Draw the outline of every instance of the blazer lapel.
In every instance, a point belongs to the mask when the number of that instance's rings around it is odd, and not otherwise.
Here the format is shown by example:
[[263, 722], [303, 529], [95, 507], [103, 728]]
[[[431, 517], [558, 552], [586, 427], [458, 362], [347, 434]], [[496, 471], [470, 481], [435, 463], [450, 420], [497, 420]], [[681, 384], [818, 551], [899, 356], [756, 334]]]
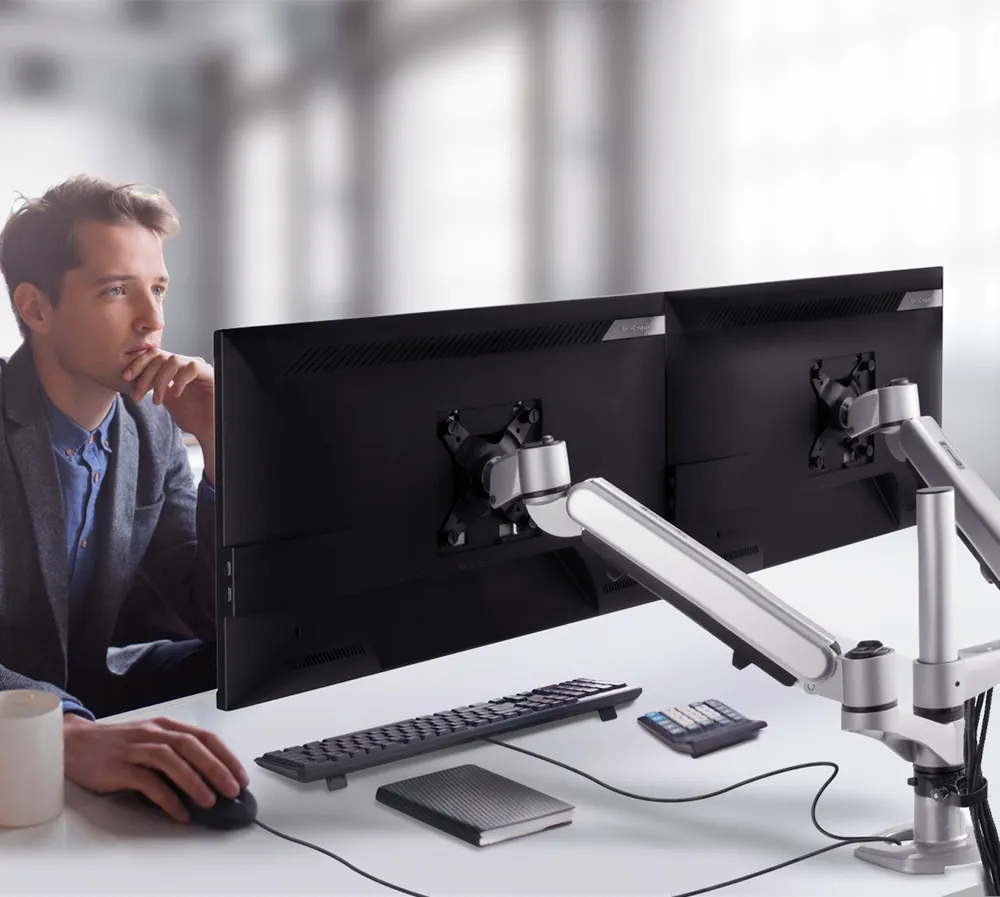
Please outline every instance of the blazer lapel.
[[139, 457], [139, 442], [134, 421], [119, 395], [112, 427], [115, 434], [106, 488], [110, 491], [105, 527], [103, 535], [107, 546], [103, 552], [99, 566], [93, 604], [84, 629], [84, 638], [87, 642], [104, 646], [109, 644], [126, 589], [131, 568], [130, 557]]
[[44, 585], [53, 614], [62, 650], [64, 665], [66, 661], [68, 614], [67, 565], [64, 506], [55, 461], [52, 455], [51, 440], [41, 393], [41, 388], [28, 346], [22, 345], [11, 357], [5, 369], [6, 416], [18, 426], [10, 428], [8, 445], [24, 491]]

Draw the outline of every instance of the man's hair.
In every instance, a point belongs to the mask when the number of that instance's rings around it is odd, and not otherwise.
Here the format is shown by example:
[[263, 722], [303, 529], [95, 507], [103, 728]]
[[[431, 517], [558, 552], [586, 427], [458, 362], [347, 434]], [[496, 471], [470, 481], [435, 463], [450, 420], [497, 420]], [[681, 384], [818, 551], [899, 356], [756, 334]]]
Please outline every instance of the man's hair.
[[12, 307], [22, 336], [28, 339], [29, 329], [20, 316], [14, 303], [14, 292], [20, 283], [30, 283], [48, 296], [53, 305], [58, 303], [65, 272], [82, 264], [74, 230], [79, 223], [89, 221], [112, 223], [137, 223], [163, 238], [175, 235], [180, 229], [176, 210], [161, 192], [130, 184], [115, 184], [98, 178], [80, 175], [52, 187], [41, 198], [27, 199], [22, 196], [23, 204], [11, 213], [0, 235], [0, 270], [6, 282]]

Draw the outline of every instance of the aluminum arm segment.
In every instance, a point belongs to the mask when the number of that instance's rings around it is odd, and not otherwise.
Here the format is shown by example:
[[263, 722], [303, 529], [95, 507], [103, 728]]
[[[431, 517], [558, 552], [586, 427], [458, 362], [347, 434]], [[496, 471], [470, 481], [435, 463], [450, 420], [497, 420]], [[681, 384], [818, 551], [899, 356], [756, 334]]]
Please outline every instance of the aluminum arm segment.
[[[894, 650], [870, 639], [843, 654], [833, 637], [787, 606], [746, 575], [606, 481], [595, 478], [572, 484], [565, 444], [549, 437], [518, 449], [518, 471], [523, 500], [534, 525], [558, 537], [580, 536], [609, 562], [688, 615], [780, 681], [783, 674], [812, 692], [841, 702], [841, 729], [879, 740], [913, 766], [913, 820], [870, 840], [892, 840], [892, 844], [860, 846], [854, 853], [863, 860], [907, 873], [940, 873], [950, 866], [979, 862], [981, 853], [962, 809], [985, 796], [985, 788], [967, 793], [963, 703], [1000, 681], [1000, 642], [957, 651], [951, 639], [950, 545], [960, 522], [995, 571], [999, 508], [990, 491], [967, 468], [930, 419], [903, 413], [892, 404], [910, 391], [890, 392], [881, 410], [868, 393], [837, 408], [841, 427], [853, 436], [867, 411], [866, 430], [882, 429], [898, 459], [909, 460], [927, 482], [944, 476], [945, 483], [918, 491], [920, 658], [913, 663], [913, 713], [902, 712], [898, 705]], [[961, 500], [965, 518], [959, 522], [954, 511]]]
[[951, 486], [955, 492], [955, 516], [957, 530], [964, 543], [980, 564], [984, 577], [1000, 587], [1000, 500], [980, 477], [966, 464], [933, 417], [920, 415], [918, 385], [904, 380], [866, 393], [846, 405], [842, 416], [847, 434], [855, 438], [879, 429], [884, 434], [888, 447], [897, 460], [909, 462], [922, 480], [930, 487]]
[[797, 682], [811, 692], [841, 701], [840, 650], [835, 638], [787, 605], [748, 576], [602, 478], [571, 484], [566, 443], [546, 437], [542, 442], [524, 446], [519, 452], [519, 473], [524, 503], [532, 519], [543, 531], [562, 537], [582, 536], [584, 541], [621, 573], [627, 573], [659, 597], [670, 602], [729, 645], [743, 662], [753, 662], [787, 686]]

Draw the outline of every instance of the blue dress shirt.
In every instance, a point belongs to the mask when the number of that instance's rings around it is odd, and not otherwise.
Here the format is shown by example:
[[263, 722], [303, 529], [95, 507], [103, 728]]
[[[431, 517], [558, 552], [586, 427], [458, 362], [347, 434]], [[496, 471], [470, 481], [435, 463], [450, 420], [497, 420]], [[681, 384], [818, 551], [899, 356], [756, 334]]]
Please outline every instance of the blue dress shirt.
[[[79, 632], [97, 572], [98, 542], [107, 509], [106, 493], [102, 488], [113, 450], [111, 443], [111, 426], [117, 403], [113, 403], [107, 415], [95, 430], [87, 431], [68, 417], [45, 396], [46, 410], [50, 428], [52, 449], [55, 456], [65, 511], [69, 612], [68, 640], [72, 643], [74, 634]], [[64, 700], [64, 710], [88, 713], [78, 705]]]
[[[69, 609], [68, 640], [72, 643], [74, 635], [83, 624], [89, 597], [97, 575], [99, 535], [105, 530], [109, 498], [102, 488], [114, 449], [112, 442], [112, 424], [117, 404], [117, 399], [105, 418], [94, 431], [87, 431], [65, 415], [43, 392], [65, 512]], [[62, 709], [93, 719], [93, 713], [75, 702], [64, 699]], [[214, 487], [203, 476], [199, 485], [199, 495], [203, 500], [214, 501]]]

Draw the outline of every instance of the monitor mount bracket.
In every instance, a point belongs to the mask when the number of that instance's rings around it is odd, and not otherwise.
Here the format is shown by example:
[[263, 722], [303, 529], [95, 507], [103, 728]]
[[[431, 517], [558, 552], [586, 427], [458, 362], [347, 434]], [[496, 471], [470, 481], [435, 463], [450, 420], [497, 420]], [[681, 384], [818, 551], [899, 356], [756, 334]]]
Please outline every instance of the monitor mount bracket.
[[[837, 470], [866, 463], [874, 457], [874, 434], [848, 435], [844, 428], [846, 411], [852, 401], [868, 391], [874, 383], [875, 360], [872, 353], [856, 354], [851, 372], [845, 377], [832, 377], [821, 361], [813, 363], [810, 372], [810, 382], [818, 402], [819, 412], [819, 426], [810, 450], [809, 467], [815, 470]], [[836, 449], [840, 457], [835, 460], [828, 457]]]
[[512, 416], [496, 442], [471, 433], [461, 424], [459, 410], [450, 411], [439, 424], [439, 434], [455, 462], [464, 472], [465, 488], [454, 503], [441, 533], [443, 544], [455, 548], [466, 546], [468, 539], [468, 526], [471, 521], [489, 518], [495, 520], [499, 536], [515, 536], [523, 530], [535, 527], [522, 502], [518, 473], [518, 451], [541, 418], [535, 403], [518, 402], [513, 405]]
[[743, 644], [742, 656], [755, 655], [787, 673], [786, 682], [841, 704], [841, 728], [880, 741], [912, 765], [913, 821], [876, 835], [884, 844], [867, 843], [854, 850], [859, 859], [905, 873], [940, 873], [949, 867], [979, 862], [979, 851], [963, 809], [985, 798], [985, 788], [971, 795], [966, 787], [964, 745], [964, 704], [1000, 683], [1000, 641], [956, 650], [953, 631], [952, 558], [956, 530], [994, 583], [1000, 570], [1000, 501], [958, 455], [932, 418], [920, 415], [917, 385], [895, 380], [890, 385], [864, 393], [847, 403], [842, 422], [847, 436], [881, 431], [896, 459], [910, 463], [926, 485], [916, 494], [919, 559], [919, 657], [912, 663], [913, 713], [898, 708], [896, 653], [876, 640], [862, 641], [844, 653], [835, 638], [728, 562], [600, 477], [572, 483], [566, 442], [547, 436], [518, 450], [519, 478], [526, 510], [542, 531], [565, 538], [579, 537], [616, 569], [628, 573], [656, 595], [679, 608], [729, 644]]

